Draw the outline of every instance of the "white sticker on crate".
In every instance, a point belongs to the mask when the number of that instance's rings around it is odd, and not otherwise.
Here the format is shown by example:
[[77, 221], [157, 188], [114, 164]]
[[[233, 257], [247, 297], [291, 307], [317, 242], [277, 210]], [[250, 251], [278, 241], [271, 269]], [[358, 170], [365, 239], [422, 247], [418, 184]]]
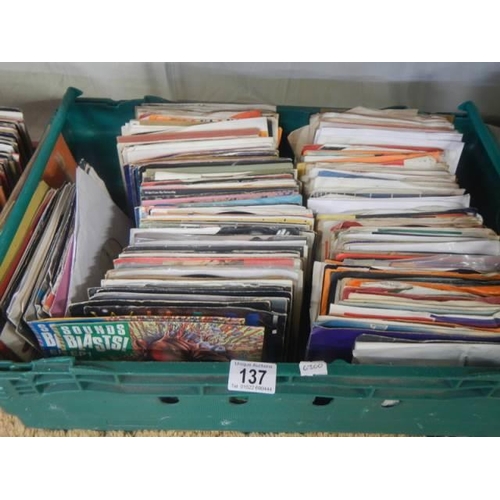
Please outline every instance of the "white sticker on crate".
[[228, 390], [232, 391], [271, 394], [275, 393], [276, 387], [277, 365], [273, 363], [254, 362], [235, 360], [231, 360], [228, 381]]
[[299, 367], [301, 376], [328, 375], [328, 371], [327, 364], [323, 361], [318, 361], [306, 362], [304, 361], [299, 363]]

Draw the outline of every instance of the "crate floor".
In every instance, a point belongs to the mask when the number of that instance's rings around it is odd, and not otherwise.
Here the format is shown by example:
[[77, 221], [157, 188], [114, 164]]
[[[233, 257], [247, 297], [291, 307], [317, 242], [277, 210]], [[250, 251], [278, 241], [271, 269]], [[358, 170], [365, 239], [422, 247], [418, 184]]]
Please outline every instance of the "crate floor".
[[293, 433], [245, 433], [226, 431], [194, 431], [189, 432], [185, 431], [152, 431], [148, 430], [140, 431], [112, 431], [106, 432], [102, 431], [82, 430], [55, 430], [37, 429], [25, 427], [18, 418], [0, 410], [0, 437], [324, 437], [384, 437], [393, 435], [374, 434], [304, 433], [305, 434]]

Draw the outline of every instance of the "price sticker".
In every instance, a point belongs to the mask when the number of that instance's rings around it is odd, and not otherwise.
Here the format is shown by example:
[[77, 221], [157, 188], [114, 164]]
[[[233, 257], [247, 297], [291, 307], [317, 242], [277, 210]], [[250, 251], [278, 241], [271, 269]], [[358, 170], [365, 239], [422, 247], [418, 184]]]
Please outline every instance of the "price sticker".
[[255, 362], [232, 360], [230, 363], [228, 382], [228, 390], [232, 391], [247, 392], [270, 394], [274, 394], [276, 387], [277, 365], [272, 363]]
[[323, 361], [314, 361], [310, 362], [300, 362], [299, 367], [301, 376], [329, 375], [328, 374], [327, 364]]

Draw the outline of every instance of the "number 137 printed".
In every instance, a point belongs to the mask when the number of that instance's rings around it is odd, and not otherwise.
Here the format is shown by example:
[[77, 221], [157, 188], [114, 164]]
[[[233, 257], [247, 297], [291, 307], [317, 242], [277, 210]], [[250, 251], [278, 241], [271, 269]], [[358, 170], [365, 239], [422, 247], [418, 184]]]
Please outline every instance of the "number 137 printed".
[[247, 392], [252, 392], [270, 394], [274, 394], [276, 386], [276, 373], [277, 371], [276, 364], [271, 363], [253, 362], [232, 360], [230, 364], [228, 383], [228, 390], [232, 391]]

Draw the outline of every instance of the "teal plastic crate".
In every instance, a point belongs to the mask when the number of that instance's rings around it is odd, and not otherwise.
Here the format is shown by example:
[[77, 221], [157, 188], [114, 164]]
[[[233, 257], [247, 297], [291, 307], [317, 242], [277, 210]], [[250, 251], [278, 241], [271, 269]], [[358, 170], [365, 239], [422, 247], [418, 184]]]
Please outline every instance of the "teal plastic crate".
[[[67, 358], [53, 358], [26, 363], [0, 362], [0, 408], [19, 417], [29, 427], [60, 429], [136, 430], [142, 429], [195, 430], [222, 430], [248, 432], [334, 432], [427, 435], [500, 435], [500, 370], [471, 368], [432, 368], [357, 366], [338, 361], [329, 365], [327, 376], [301, 377], [297, 363], [278, 364], [276, 391], [275, 395], [236, 393], [227, 390], [229, 363], [85, 362]], [[58, 136], [62, 132], [76, 158], [85, 157], [104, 179], [115, 201], [125, 210], [126, 201], [116, 154], [116, 139], [122, 124], [133, 117], [134, 107], [142, 102], [160, 102], [160, 98], [152, 97], [130, 101], [81, 98], [79, 90], [69, 88], [39, 148], [32, 170], [0, 236], [0, 259], [4, 258], [11, 240], [40, 178]], [[479, 208], [487, 224], [498, 232], [500, 226], [500, 149], [472, 102], [461, 104], [455, 118], [456, 127], [464, 134], [466, 144], [458, 170], [459, 181], [472, 194], [472, 206]], [[287, 107], [278, 108], [284, 134], [309, 122], [309, 116], [320, 108]], [[285, 143], [283, 153], [290, 153]]]

